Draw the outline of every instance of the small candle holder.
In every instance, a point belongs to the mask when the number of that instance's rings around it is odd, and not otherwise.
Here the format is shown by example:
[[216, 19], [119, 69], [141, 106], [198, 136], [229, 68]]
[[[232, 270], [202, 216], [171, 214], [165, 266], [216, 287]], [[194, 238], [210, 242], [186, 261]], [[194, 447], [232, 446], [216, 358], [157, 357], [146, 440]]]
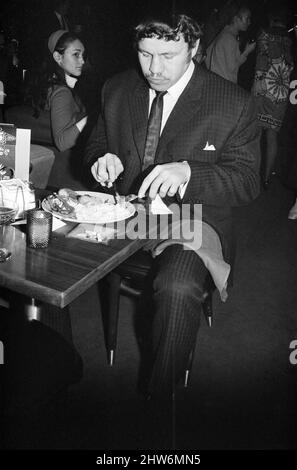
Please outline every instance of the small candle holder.
[[27, 245], [32, 248], [46, 248], [48, 245], [50, 240], [52, 229], [52, 214], [41, 209], [37, 208], [26, 211], [27, 221]]

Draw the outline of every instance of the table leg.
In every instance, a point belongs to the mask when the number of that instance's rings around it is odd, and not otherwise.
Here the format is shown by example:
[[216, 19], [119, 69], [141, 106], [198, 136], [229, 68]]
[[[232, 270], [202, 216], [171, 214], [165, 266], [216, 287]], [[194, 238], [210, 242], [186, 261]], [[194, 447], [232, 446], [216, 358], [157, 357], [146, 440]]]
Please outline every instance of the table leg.
[[13, 312], [17, 312], [18, 318], [24, 321], [30, 321], [34, 320], [39, 321], [54, 330], [65, 338], [69, 342], [73, 345], [73, 340], [71, 322], [69, 307], [67, 306], [62, 309], [58, 307], [40, 302], [34, 298], [30, 298], [25, 296], [14, 293], [10, 299], [10, 306]]
[[25, 303], [24, 308], [25, 312], [25, 316], [29, 321], [34, 320], [40, 321], [41, 319], [41, 308], [38, 304], [35, 298], [31, 298], [28, 302]]
[[40, 321], [46, 325], [54, 330], [62, 336], [69, 342], [73, 344], [72, 326], [71, 325], [70, 309], [68, 305], [62, 309], [58, 307], [52, 306], [48, 304], [43, 304], [39, 306], [40, 310]]
[[43, 448], [43, 442], [50, 442], [51, 436], [47, 436], [47, 431], [62, 426], [66, 419], [67, 395], [69, 386], [81, 380], [83, 368], [81, 358], [73, 346], [70, 318], [68, 308], [62, 309], [41, 303], [31, 298], [10, 293], [9, 306], [0, 316], [4, 328], [0, 330], [4, 334], [3, 341], [6, 356], [4, 372], [5, 376], [3, 394], [3, 410], [0, 406], [0, 435], [4, 440], [4, 448]]

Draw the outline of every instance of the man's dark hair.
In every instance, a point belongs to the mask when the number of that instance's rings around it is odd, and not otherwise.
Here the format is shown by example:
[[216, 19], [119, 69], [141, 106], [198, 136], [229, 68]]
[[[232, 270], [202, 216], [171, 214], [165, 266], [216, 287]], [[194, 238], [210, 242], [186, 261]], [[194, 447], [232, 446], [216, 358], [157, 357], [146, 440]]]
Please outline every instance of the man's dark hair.
[[226, 24], [232, 24], [235, 18], [237, 17], [241, 17], [242, 14], [247, 11], [250, 11], [250, 7], [248, 5], [246, 1], [234, 0], [235, 1], [229, 3], [226, 8]]
[[135, 45], [137, 45], [139, 41], [145, 38], [153, 38], [162, 39], [168, 41], [172, 40], [174, 41], [178, 41], [182, 33], [185, 41], [191, 50], [194, 47], [197, 41], [203, 34], [201, 26], [193, 19], [183, 14], [178, 15], [172, 15], [167, 18], [154, 18], [148, 19], [138, 24], [138, 25], [135, 29]]

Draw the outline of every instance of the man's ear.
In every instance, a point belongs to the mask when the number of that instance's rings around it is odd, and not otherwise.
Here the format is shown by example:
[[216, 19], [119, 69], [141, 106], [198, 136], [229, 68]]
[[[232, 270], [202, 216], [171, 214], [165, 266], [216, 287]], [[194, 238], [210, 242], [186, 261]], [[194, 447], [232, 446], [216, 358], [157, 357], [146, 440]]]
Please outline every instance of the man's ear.
[[59, 64], [57, 65], [60, 65], [62, 58], [61, 54], [59, 52], [55, 51], [54, 50], [53, 56], [54, 60]]
[[197, 41], [194, 47], [192, 48], [191, 53], [191, 58], [193, 58], [196, 54], [197, 53], [200, 42], [200, 38], [198, 39], [197, 40]]

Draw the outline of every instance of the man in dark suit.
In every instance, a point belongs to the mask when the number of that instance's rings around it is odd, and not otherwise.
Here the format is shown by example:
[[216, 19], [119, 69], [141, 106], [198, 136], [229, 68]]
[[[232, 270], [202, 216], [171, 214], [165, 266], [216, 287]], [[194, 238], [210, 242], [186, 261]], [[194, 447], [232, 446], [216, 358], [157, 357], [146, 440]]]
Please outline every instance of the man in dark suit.
[[[249, 95], [237, 86], [206, 70], [192, 60], [197, 51], [201, 30], [195, 21], [183, 14], [169, 20], [146, 21], [137, 26], [135, 40], [141, 72], [132, 70], [117, 75], [104, 84], [102, 95], [102, 113], [91, 136], [86, 150], [85, 161], [96, 181], [106, 187], [120, 176], [118, 186], [123, 194], [138, 190], [140, 198], [145, 194], [154, 199], [157, 194], [174, 198], [181, 204], [202, 204], [204, 221], [215, 229], [220, 239], [225, 260], [231, 263], [233, 247], [232, 238], [231, 207], [235, 205], [247, 204], [259, 194], [259, 138], [254, 107]], [[154, 394], [171, 392], [183, 373], [198, 330], [203, 288], [208, 272], [200, 257], [194, 251], [184, 250], [181, 245], [171, 244], [155, 260], [155, 274], [153, 284], [153, 298], [155, 309], [153, 328], [153, 364], [148, 393]], [[152, 128], [158, 126], [155, 110], [152, 124], [153, 107], [163, 110], [155, 149]], [[164, 100], [160, 105], [159, 96]]]

